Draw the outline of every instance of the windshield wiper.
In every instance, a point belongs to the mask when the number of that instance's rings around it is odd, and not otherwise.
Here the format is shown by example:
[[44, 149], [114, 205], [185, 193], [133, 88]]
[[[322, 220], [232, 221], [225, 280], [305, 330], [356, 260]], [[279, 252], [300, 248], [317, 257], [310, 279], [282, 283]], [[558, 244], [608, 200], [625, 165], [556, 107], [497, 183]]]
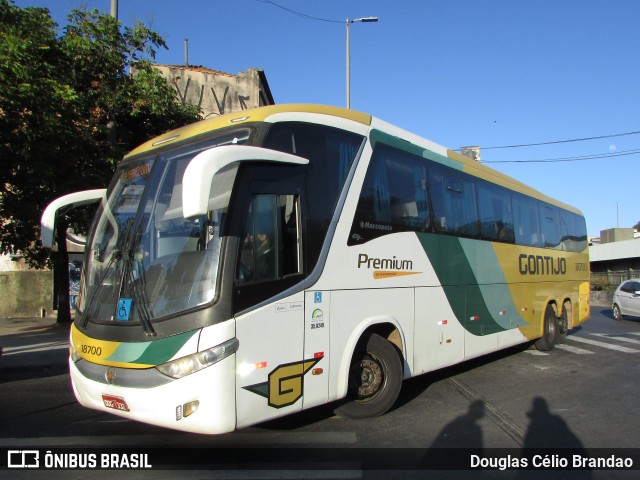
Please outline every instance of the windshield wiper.
[[127, 236], [125, 243], [128, 247], [123, 258], [121, 281], [121, 285], [119, 297], [122, 299], [130, 284], [132, 290], [134, 303], [139, 315], [141, 325], [146, 335], [153, 336], [157, 335], [152, 325], [151, 319], [153, 315], [150, 309], [146, 293], [146, 283], [144, 266], [139, 269], [137, 278], [133, 267], [135, 251], [142, 236], [142, 222], [139, 222], [138, 229], [132, 226], [127, 232]]
[[[121, 250], [117, 250], [112, 253], [111, 257], [105, 266], [103, 271], [99, 279], [96, 289], [97, 289], [90, 298], [86, 308], [82, 312], [80, 320], [80, 327], [86, 329], [87, 325], [88, 325], [90, 313], [96, 304], [101, 304], [107, 291], [104, 283], [107, 279], [109, 273], [114, 274], [116, 270], [112, 270], [113, 264], [123, 256]], [[86, 294], [89, 294], [88, 288], [85, 284]], [[87, 281], [85, 278], [83, 281]]]

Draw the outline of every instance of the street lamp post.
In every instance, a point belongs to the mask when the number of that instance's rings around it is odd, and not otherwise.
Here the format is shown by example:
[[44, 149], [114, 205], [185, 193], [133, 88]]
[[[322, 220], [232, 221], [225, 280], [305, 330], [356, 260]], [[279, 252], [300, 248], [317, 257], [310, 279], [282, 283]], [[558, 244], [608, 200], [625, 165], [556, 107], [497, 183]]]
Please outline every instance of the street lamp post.
[[350, 109], [350, 24], [358, 22], [365, 23], [371, 23], [378, 22], [378, 17], [363, 17], [361, 18], [351, 19], [347, 18], [345, 24], [346, 22], [346, 107]]

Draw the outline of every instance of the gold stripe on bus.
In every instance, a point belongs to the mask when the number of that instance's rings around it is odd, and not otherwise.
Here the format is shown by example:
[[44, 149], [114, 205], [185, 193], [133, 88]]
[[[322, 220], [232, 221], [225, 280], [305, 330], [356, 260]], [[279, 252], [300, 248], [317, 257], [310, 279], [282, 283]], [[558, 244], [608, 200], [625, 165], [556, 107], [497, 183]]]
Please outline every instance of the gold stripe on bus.
[[182, 141], [223, 128], [250, 122], [261, 122], [268, 121], [268, 117], [276, 114], [299, 113], [320, 114], [347, 119], [365, 125], [370, 125], [372, 117], [364, 113], [339, 107], [301, 104], [285, 104], [261, 107], [235, 112], [217, 117], [196, 122], [168, 132], [150, 140], [131, 151], [124, 158], [128, 158], [149, 152], [159, 147]]
[[411, 275], [420, 274], [423, 272], [418, 272], [396, 271], [386, 271], [378, 270], [373, 272], [373, 279], [382, 279], [394, 277], [404, 276]]
[[85, 360], [96, 364], [108, 366], [129, 368], [138, 369], [143, 369], [153, 367], [153, 365], [108, 360], [122, 344], [122, 342], [100, 340], [92, 338], [79, 331], [74, 323], [71, 330], [71, 342], [78, 355]]

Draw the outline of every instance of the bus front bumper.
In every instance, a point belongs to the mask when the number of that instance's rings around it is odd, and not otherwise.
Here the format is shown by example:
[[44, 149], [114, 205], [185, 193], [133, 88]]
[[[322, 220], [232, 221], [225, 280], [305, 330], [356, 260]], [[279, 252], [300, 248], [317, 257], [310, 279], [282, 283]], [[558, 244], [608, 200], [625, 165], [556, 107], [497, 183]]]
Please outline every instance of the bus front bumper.
[[[83, 373], [76, 363], [69, 359], [70, 373], [74, 393], [80, 404], [86, 407], [110, 413], [133, 420], [168, 428], [195, 433], [218, 434], [233, 431], [236, 426], [235, 391], [235, 353], [213, 365], [179, 379], [169, 379], [160, 385], [148, 387], [118, 385], [117, 371], [113, 379], [113, 369], [92, 364], [90, 368], [104, 370], [101, 380], [96, 374], [90, 378]], [[129, 370], [126, 372], [130, 384], [137, 374], [144, 376], [141, 370]]]

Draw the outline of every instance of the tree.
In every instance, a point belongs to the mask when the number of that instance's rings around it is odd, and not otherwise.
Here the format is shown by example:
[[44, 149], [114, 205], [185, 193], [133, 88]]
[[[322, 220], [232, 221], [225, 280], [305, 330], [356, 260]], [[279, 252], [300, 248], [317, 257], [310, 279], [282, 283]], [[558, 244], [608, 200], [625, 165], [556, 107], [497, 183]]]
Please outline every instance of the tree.
[[[70, 321], [68, 305], [68, 260], [62, 240], [67, 226], [79, 220], [70, 214], [58, 219], [57, 237], [61, 252], [51, 258], [38, 241], [40, 214], [52, 199], [71, 192], [106, 186], [117, 162], [126, 151], [160, 133], [199, 119], [198, 107], [183, 105], [175, 100], [175, 92], [151, 65], [158, 48], [167, 48], [162, 37], [141, 24], [126, 28], [107, 14], [75, 10], [68, 17], [68, 24], [61, 35], [46, 8], [18, 8], [7, 0], [0, 0], [0, 175], [0, 253], [21, 253], [30, 267], [41, 268], [55, 264], [57, 292], [61, 292], [59, 300], [58, 321]], [[133, 67], [137, 73], [132, 76], [128, 70]]]

